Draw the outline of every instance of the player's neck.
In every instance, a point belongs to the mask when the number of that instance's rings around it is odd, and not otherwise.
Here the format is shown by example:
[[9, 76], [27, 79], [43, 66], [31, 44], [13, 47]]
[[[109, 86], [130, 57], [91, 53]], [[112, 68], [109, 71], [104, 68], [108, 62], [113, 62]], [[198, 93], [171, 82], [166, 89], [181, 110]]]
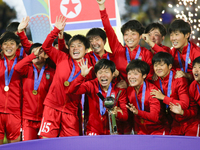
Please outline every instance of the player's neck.
[[187, 46], [188, 42], [185, 42], [184, 45], [181, 46], [178, 50], [181, 54], [182, 52], [184, 47]]
[[106, 51], [102, 50], [99, 52], [95, 54], [98, 54], [100, 57], [101, 59], [102, 57], [105, 53], [105, 52]]
[[138, 93], [140, 88], [143, 83], [144, 82], [140, 82], [142, 83], [134, 87], [135, 90], [138, 95]]
[[110, 84], [107, 86], [102, 86], [102, 89], [106, 92], [107, 92]]
[[36, 67], [40, 70], [45, 64], [45, 62], [44, 62], [40, 64], [35, 65], [37, 66]]

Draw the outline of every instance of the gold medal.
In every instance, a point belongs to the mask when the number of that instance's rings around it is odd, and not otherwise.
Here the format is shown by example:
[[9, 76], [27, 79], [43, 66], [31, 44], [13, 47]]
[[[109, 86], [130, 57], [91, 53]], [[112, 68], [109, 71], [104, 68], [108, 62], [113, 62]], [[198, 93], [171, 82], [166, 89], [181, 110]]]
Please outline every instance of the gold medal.
[[141, 121], [142, 125], [144, 122], [144, 120], [142, 118]]
[[166, 114], [168, 114], [168, 109], [166, 109]]
[[32, 91], [33, 95], [37, 95], [38, 92], [35, 90]]
[[9, 91], [9, 86], [5, 86], [4, 89], [5, 92]]
[[69, 84], [69, 81], [65, 81], [64, 84], [65, 86], [69, 86], [70, 82]]

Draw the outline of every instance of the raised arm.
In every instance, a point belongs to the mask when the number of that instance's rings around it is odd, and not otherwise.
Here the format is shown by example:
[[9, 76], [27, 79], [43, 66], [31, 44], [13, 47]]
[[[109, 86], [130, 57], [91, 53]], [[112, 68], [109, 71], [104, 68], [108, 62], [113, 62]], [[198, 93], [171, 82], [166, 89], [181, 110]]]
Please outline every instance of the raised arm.
[[67, 54], [61, 51], [59, 51], [51, 45], [53, 44], [53, 43], [55, 39], [58, 35], [59, 32], [64, 29], [64, 28], [66, 24], [66, 18], [63, 17], [65, 16], [58, 16], [60, 17], [56, 17], [55, 27], [54, 28], [48, 35], [42, 46], [42, 48], [50, 58], [55, 64], [59, 61], [62, 60], [63, 56], [67, 56], [65, 55]]
[[66, 47], [64, 36], [63, 31], [64, 33], [64, 29], [60, 31], [58, 35], [58, 49], [68, 54], [69, 54], [69, 51]]
[[24, 49], [26, 54], [30, 53], [29, 52], [29, 50], [32, 45], [32, 42], [31, 44], [27, 37], [24, 31], [25, 31], [25, 30], [29, 23], [30, 18], [29, 17], [28, 15], [25, 19], [24, 17], [23, 19], [20, 23], [18, 27], [18, 33], [17, 33], [20, 38], [21, 42], [22, 45]]
[[96, 0], [99, 5], [100, 13], [102, 21], [104, 28], [105, 31], [107, 36], [110, 47], [113, 54], [114, 54], [120, 50], [120, 47], [123, 47], [121, 43], [119, 41], [115, 32], [110, 23], [108, 15], [106, 11], [104, 3], [105, 3], [105, 0]]

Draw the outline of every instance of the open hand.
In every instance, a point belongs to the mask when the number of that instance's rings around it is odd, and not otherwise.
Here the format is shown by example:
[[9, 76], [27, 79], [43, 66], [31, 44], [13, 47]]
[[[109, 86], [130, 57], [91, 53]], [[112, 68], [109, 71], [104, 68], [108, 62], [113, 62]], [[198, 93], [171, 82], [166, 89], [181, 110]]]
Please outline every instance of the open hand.
[[64, 26], [65, 28], [67, 18], [63, 17], [65, 16], [60, 15], [59, 17], [57, 16], [56, 18], [55, 27], [59, 29], [59, 30], [63, 30], [64, 32]]
[[81, 59], [80, 64], [78, 64], [81, 69], [81, 75], [84, 77], [89, 74], [90, 70], [94, 67], [92, 65], [89, 69], [88, 66], [88, 60], [87, 58], [85, 63], [84, 58], [82, 58], [82, 61]]
[[30, 19], [28, 15], [25, 19], [24, 17], [23, 19], [18, 26], [18, 31], [19, 33], [23, 31], [28, 25]]

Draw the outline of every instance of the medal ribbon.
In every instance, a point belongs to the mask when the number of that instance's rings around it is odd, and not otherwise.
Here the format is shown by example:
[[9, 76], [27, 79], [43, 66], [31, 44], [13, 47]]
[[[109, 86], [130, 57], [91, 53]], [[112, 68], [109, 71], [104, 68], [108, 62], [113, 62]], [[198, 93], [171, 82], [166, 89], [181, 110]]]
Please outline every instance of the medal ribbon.
[[9, 74], [8, 76], [8, 68], [6, 59], [4, 56], [4, 64], [6, 68], [5, 73], [5, 86], [8, 86], [11, 80], [14, 70], [14, 66], [16, 65], [17, 61], [17, 56], [15, 59]]
[[41, 81], [45, 68], [45, 65], [43, 66], [39, 74], [39, 78], [38, 76], [38, 72], [35, 66], [33, 64], [34, 76], [34, 90], [36, 90], [37, 91]]
[[200, 95], [200, 90], [198, 84], [197, 85], [197, 87]]
[[[128, 49], [126, 46], [126, 58], [128, 63], [131, 61]], [[138, 50], [134, 59], [138, 59], [139, 56], [141, 52], [141, 50], [140, 45], [138, 49]]]
[[[106, 111], [106, 109], [103, 105], [103, 101], [99, 98], [100, 114], [103, 115], [104, 115]], [[107, 93], [106, 97], [110, 96], [111, 90], [112, 90], [112, 86], [111, 83], [110, 83]], [[99, 91], [102, 95], [102, 91], [100, 85], [99, 83], [99, 85]]]
[[73, 66], [70, 76], [68, 80], [68, 82], [71, 82], [78, 77], [81, 72], [81, 69], [74, 77], [75, 70], [75, 66], [73, 60], [72, 58], [72, 60]]
[[[170, 97], [171, 86], [172, 84], [173, 73], [174, 72], [170, 71], [169, 79], [167, 92], [167, 96]], [[163, 89], [161, 80], [159, 78], [160, 87], [163, 94], [164, 94], [164, 90]], [[170, 105], [166, 105], [166, 108], [170, 107], [168, 106]]]
[[[96, 63], [98, 60], [98, 59], [96, 55], [95, 55], [93, 51], [93, 56], [94, 56]], [[107, 59], [110, 60], [109, 53], [107, 55]]]
[[[145, 96], [146, 88], [146, 84], [144, 80], [143, 84], [142, 95], [141, 103], [142, 101], [142, 111], [144, 111], [144, 106]], [[139, 110], [141, 110], [137, 96], [136, 91], [135, 94], [137, 105]]]
[[24, 49], [25, 48], [21, 47], [20, 54], [19, 58], [22, 59], [23, 57], [23, 53]]
[[[187, 74], [188, 64], [190, 52], [190, 46], [191, 48], [189, 41], [188, 43], [187, 51], [186, 56], [185, 67], [185, 71]], [[184, 72], [183, 66], [181, 60], [179, 51], [177, 51], [179, 64], [181, 68], [182, 71]]]

